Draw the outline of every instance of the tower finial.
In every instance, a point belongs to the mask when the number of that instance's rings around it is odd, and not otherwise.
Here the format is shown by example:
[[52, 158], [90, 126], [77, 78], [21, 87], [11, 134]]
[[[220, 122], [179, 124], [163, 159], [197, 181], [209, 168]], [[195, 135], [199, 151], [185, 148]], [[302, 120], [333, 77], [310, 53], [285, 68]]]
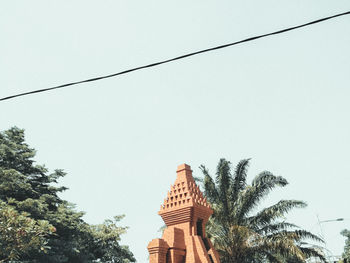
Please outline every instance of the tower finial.
[[186, 175], [184, 176], [190, 176], [188, 175], [192, 176], [192, 171], [190, 165], [188, 165], [184, 163], [184, 164], [179, 165], [177, 168], [177, 174], [178, 178], [180, 176]]

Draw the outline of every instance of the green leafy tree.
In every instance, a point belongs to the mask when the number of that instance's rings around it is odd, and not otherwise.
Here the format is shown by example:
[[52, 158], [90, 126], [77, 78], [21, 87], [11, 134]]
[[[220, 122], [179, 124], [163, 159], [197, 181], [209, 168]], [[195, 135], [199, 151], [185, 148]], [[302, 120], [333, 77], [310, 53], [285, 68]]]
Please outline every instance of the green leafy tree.
[[125, 216], [115, 216], [113, 220], [106, 220], [103, 224], [91, 226], [91, 230], [94, 238], [96, 253], [102, 262], [112, 262], [121, 263], [128, 262], [124, 259], [133, 258], [132, 253], [128, 249], [128, 248], [119, 244], [120, 239], [120, 235], [126, 232], [127, 227], [120, 227], [116, 224]]
[[[125, 260], [122, 262], [135, 262], [134, 257], [127, 247], [119, 246], [120, 234], [125, 233], [125, 228], [118, 227], [114, 224], [110, 233], [98, 231], [103, 225], [110, 226], [110, 220], [98, 227], [87, 224], [82, 218], [84, 212], [78, 212], [73, 204], [61, 199], [58, 195], [68, 188], [57, 186], [59, 178], [66, 176], [62, 170], [56, 170], [51, 174], [43, 165], [36, 165], [34, 161], [35, 151], [26, 144], [23, 130], [15, 127], [10, 129], [0, 133], [0, 200], [4, 203], [13, 207], [14, 211], [18, 211], [18, 215], [30, 219], [33, 225], [39, 227], [44, 223], [55, 228], [55, 234], [46, 236], [44, 232], [39, 235], [46, 238], [44, 249], [38, 249], [34, 246], [28, 248], [25, 253], [16, 256], [21, 260], [32, 262], [48, 262], [53, 263], [70, 262], [74, 263], [99, 261], [100, 262], [120, 262], [117, 260]], [[103, 245], [99, 243], [104, 235], [110, 242]], [[43, 238], [40, 242], [32, 242], [38, 245], [43, 240]], [[0, 235], [1, 242], [5, 242]]]
[[344, 260], [345, 258], [347, 262], [350, 262], [350, 231], [348, 230], [343, 230], [341, 233], [342, 235], [346, 237], [345, 245], [343, 254], [342, 256]]
[[205, 196], [212, 206], [214, 213], [207, 225], [207, 233], [220, 255], [222, 263], [266, 262], [303, 262], [310, 257], [317, 257], [324, 260], [320, 247], [311, 245], [304, 241], [310, 240], [322, 242], [319, 237], [305, 230], [300, 229], [295, 225], [285, 221], [285, 214], [295, 208], [302, 208], [306, 206], [304, 202], [296, 200], [281, 200], [272, 206], [264, 208], [260, 211], [253, 213], [258, 207], [261, 201], [265, 197], [276, 187], [283, 187], [287, 185], [287, 180], [280, 176], [276, 176], [266, 171], [258, 174], [249, 186], [246, 181], [249, 159], [240, 161], [233, 171], [229, 161], [221, 159], [217, 167], [215, 182], [210, 175], [207, 168], [203, 165], [200, 167], [204, 175], [202, 182]]
[[33, 250], [44, 251], [49, 247], [46, 246], [48, 241], [47, 237], [55, 232], [56, 229], [45, 220], [35, 220], [29, 217], [29, 214], [24, 212], [20, 213], [11, 206], [4, 202], [0, 201], [0, 262], [4, 262], [13, 260], [17, 260], [22, 256]]

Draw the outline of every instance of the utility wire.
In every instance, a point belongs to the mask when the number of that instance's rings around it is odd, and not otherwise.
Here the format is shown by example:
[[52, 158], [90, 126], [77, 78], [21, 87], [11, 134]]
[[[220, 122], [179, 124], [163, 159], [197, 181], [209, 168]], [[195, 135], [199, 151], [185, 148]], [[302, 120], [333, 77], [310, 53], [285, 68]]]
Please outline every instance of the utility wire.
[[338, 17], [350, 14], [350, 11], [346, 11], [348, 12], [341, 13], [316, 20], [303, 24], [291, 27], [273, 32], [256, 36], [251, 37], [243, 40], [209, 48], [186, 54], [165, 60], [156, 62], [149, 64], [125, 70], [117, 73], [88, 79], [64, 84], [48, 88], [35, 90], [27, 92], [17, 94], [1, 98], [0, 97], [0, 101], [7, 100], [22, 96], [38, 93], [44, 92], [57, 89], [65, 88], [71, 86], [89, 82], [92, 82], [108, 78], [117, 77], [115, 76], [126, 74], [131, 72], [153, 67], [189, 57], [216, 50], [225, 48], [246, 42], [248, 42], [262, 38], [287, 32], [322, 22]]

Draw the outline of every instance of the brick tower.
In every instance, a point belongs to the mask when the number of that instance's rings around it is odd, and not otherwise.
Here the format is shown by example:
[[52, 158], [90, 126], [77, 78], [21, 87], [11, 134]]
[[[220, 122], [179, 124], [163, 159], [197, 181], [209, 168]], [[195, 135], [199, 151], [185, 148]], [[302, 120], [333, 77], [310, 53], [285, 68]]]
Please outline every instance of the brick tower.
[[210, 216], [213, 212], [194, 180], [192, 176], [192, 171], [190, 165], [183, 164], [177, 167], [177, 177], [158, 213], [162, 218], [166, 224], [166, 228], [161, 239], [154, 239], [149, 243], [148, 247], [150, 263], [220, 263], [219, 257], [210, 240], [206, 237], [205, 230], [205, 226]]

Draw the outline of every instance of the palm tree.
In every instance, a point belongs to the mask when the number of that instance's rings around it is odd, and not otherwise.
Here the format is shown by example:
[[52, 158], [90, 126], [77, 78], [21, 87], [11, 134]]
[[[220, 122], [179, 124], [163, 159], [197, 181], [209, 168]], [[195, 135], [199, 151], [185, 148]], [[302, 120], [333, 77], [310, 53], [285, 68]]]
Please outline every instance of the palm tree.
[[312, 246], [304, 241], [309, 240], [323, 242], [321, 238], [292, 224], [285, 221], [284, 215], [292, 209], [306, 207], [306, 202], [295, 200], [281, 200], [277, 203], [258, 212], [253, 214], [253, 210], [257, 208], [263, 198], [273, 189], [278, 186], [283, 187], [288, 184], [287, 180], [280, 176], [275, 176], [269, 172], [265, 171], [257, 175], [249, 186], [246, 182], [249, 159], [242, 160], [237, 164], [236, 168], [232, 171], [230, 162], [221, 158], [217, 167], [215, 182], [204, 165], [200, 166], [205, 178], [200, 180], [204, 189], [204, 194], [212, 206], [214, 213], [207, 225], [207, 233], [220, 255], [221, 263], [266, 262], [305, 262], [306, 258], [317, 257], [324, 262], [325, 259], [319, 246]]

